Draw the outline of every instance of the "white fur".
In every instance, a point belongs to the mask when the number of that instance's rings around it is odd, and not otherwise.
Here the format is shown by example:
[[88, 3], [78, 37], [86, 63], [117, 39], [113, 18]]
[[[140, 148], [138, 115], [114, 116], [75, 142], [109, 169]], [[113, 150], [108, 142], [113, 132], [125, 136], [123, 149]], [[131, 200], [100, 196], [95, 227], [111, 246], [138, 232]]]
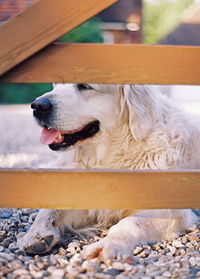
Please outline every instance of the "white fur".
[[[51, 126], [55, 129], [68, 131], [77, 129], [96, 119], [100, 121], [100, 130], [95, 136], [82, 142], [76, 143], [72, 151], [63, 152], [63, 160], [56, 166], [67, 167], [65, 163], [71, 157], [71, 165], [80, 168], [88, 168], [131, 169], [135, 170], [142, 169], [200, 169], [200, 150], [199, 145], [200, 131], [199, 124], [187, 114], [179, 109], [170, 99], [149, 86], [129, 85], [90, 85], [95, 89], [79, 91], [75, 85], [67, 85], [59, 84], [54, 87], [53, 91], [46, 93], [41, 97], [48, 98], [53, 105], [54, 110], [51, 119]], [[38, 223], [53, 223], [56, 228], [62, 231], [66, 228], [70, 231], [80, 231], [90, 227], [103, 229], [111, 227], [106, 237], [100, 241], [86, 247], [84, 253], [86, 257], [94, 257], [100, 255], [104, 261], [111, 260], [117, 256], [130, 255], [136, 245], [166, 239], [171, 239], [177, 236], [194, 223], [195, 217], [191, 210], [143, 210], [139, 211], [129, 210], [77, 210], [53, 211], [41, 210], [29, 233], [19, 240], [19, 246], [24, 249], [31, 246], [35, 241], [36, 236], [40, 231], [40, 226], [35, 229]], [[58, 235], [48, 225], [46, 235]], [[49, 221], [51, 216], [54, 221]], [[53, 246], [49, 245], [48, 250]]]

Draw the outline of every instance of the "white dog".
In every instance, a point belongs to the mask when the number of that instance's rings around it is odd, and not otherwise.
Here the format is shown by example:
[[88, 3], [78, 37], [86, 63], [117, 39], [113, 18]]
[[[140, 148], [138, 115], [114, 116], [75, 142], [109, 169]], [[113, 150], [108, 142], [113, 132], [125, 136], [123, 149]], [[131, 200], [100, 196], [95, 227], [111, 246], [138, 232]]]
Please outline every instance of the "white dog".
[[[165, 96], [149, 86], [123, 85], [93, 85], [83, 84], [71, 85], [57, 84], [53, 90], [36, 99], [32, 104], [34, 115], [39, 125], [43, 127], [41, 138], [41, 143], [46, 144], [53, 150], [63, 150], [67, 160], [72, 154], [69, 150], [74, 149], [72, 161], [72, 167], [84, 168], [131, 169], [135, 170], [142, 169], [200, 169], [200, 149], [199, 145], [200, 133], [200, 125], [178, 108]], [[27, 234], [18, 240], [19, 247], [32, 254], [41, 254], [48, 251], [61, 240], [61, 234], [65, 231], [80, 231], [91, 227], [101, 229], [110, 227], [107, 236], [101, 240], [85, 247], [84, 252], [85, 257], [93, 257], [100, 256], [104, 261], [111, 260], [119, 256], [130, 255], [136, 245], [167, 239], [173, 239], [194, 223], [196, 218], [191, 210], [142, 210], [138, 211], [130, 210], [43, 210], [39, 212], [33, 225]]]

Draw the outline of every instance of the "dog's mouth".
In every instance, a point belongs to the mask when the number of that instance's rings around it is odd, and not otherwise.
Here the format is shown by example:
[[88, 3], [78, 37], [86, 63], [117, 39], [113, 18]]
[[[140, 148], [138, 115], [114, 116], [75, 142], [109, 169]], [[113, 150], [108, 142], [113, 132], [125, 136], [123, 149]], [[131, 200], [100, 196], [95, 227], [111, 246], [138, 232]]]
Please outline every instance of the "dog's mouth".
[[43, 128], [41, 136], [40, 141], [43, 144], [48, 144], [50, 148], [51, 149], [55, 151], [72, 146], [78, 142], [78, 141], [82, 141], [88, 138], [90, 138], [94, 136], [99, 130], [100, 126], [100, 122], [97, 120], [94, 121], [89, 123], [83, 127], [82, 128], [71, 131], [67, 131], [57, 130], [50, 128]]

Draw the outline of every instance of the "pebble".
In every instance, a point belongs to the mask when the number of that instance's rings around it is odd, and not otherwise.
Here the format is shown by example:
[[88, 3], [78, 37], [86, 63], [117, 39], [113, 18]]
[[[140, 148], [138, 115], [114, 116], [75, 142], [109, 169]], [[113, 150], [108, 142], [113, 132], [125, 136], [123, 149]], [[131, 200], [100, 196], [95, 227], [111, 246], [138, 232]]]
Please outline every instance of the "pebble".
[[18, 246], [16, 242], [12, 242], [8, 247], [11, 251], [16, 251], [18, 248]]
[[185, 244], [186, 246], [187, 247], [191, 249], [195, 248], [194, 247], [192, 243], [190, 242], [189, 242]]
[[176, 252], [176, 247], [168, 245], [167, 247], [170, 251], [171, 255], [174, 255]]
[[112, 266], [114, 269], [123, 270], [124, 268], [124, 264], [123, 264], [120, 262], [114, 262], [112, 265]]
[[123, 274], [120, 274], [116, 276], [116, 279], [130, 279], [130, 277]]
[[44, 274], [43, 271], [31, 271], [31, 275], [32, 275], [34, 279], [43, 279], [44, 278]]
[[0, 242], [1, 242], [5, 239], [7, 234], [6, 235], [6, 231], [0, 231]]
[[178, 240], [174, 240], [172, 243], [173, 246], [177, 248], [181, 248], [184, 247], [184, 246], [182, 242]]
[[144, 250], [140, 253], [140, 257], [145, 258], [146, 257], [151, 253], [150, 250], [146, 249]]
[[22, 268], [15, 270], [13, 272], [15, 275], [20, 276], [20, 277], [24, 275], [28, 275], [28, 270], [24, 269], [20, 269]]
[[[67, 259], [63, 258], [59, 258], [57, 261], [59, 264], [61, 268], [62, 268], [66, 267], [69, 263], [69, 261]], [[72, 265], [72, 264], [71, 263], [71, 265]]]
[[195, 257], [190, 257], [188, 261], [192, 266], [196, 265], [196, 261]]
[[66, 255], [66, 250], [64, 248], [60, 247], [58, 252], [59, 256], [60, 254], [61, 256]]
[[78, 242], [72, 241], [74, 242], [70, 242], [68, 245], [68, 248], [72, 248], [76, 249], [76, 248], [80, 247], [80, 243]]
[[138, 246], [134, 249], [133, 254], [133, 255], [137, 255], [142, 252], [143, 248], [139, 246]]
[[126, 256], [122, 258], [122, 263], [126, 263], [131, 265], [132, 264], [136, 263], [137, 261], [136, 257], [130, 256]]
[[84, 269], [82, 270], [85, 270], [89, 272], [96, 272], [100, 270], [98, 269], [100, 269], [98, 264], [92, 263], [94, 262], [89, 261], [85, 260], [87, 261], [84, 261], [81, 267]]
[[82, 263], [82, 256], [81, 255], [77, 253], [77, 254], [74, 255], [70, 260], [70, 262], [71, 266], [75, 266], [83, 264]]
[[95, 275], [94, 273], [94, 278], [101, 279], [113, 279], [113, 276], [103, 273], [96, 273]]
[[61, 269], [58, 269], [53, 271], [51, 276], [53, 277], [51, 278], [58, 279], [62, 279], [64, 277], [65, 273], [65, 271]]
[[73, 275], [78, 275], [79, 274], [79, 270], [69, 265], [70, 266], [67, 266], [65, 270], [66, 270], [67, 273], [72, 275], [75, 276]]
[[36, 263], [36, 264], [39, 269], [43, 269], [47, 266], [46, 265], [44, 262], [40, 261]]
[[163, 273], [163, 277], [171, 278], [172, 276], [172, 274], [168, 271], [167, 271]]
[[67, 250], [66, 251], [73, 255], [77, 254], [76, 253], [81, 251], [80, 247], [80, 243], [76, 242], [70, 242], [68, 245]]
[[3, 252], [4, 251], [4, 247], [2, 246], [0, 246], [0, 252]]
[[160, 251], [161, 249], [160, 245], [158, 243], [153, 245], [153, 249], [157, 251]]
[[4, 248], [8, 248], [9, 246], [12, 242], [12, 238], [10, 237], [6, 238], [1, 242], [3, 243], [1, 243]]
[[1, 213], [0, 215], [0, 219], [7, 219], [11, 217], [12, 215], [13, 214], [9, 213], [4, 212], [6, 213]]
[[107, 270], [109, 271], [105, 272], [110, 275], [115, 276], [121, 273], [121, 270], [115, 268], [111, 268]]

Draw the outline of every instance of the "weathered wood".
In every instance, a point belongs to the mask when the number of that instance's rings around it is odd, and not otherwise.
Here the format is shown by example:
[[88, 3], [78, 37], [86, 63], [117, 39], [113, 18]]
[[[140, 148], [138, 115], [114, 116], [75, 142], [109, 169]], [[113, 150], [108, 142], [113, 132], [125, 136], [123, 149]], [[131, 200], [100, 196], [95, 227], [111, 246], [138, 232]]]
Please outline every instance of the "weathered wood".
[[0, 207], [50, 208], [80, 208], [84, 209], [93, 208], [109, 208], [113, 209], [126, 208], [144, 209], [159, 208], [196, 208], [200, 207], [200, 171], [181, 171], [177, 172], [147, 171], [84, 171], [77, 170], [75, 171], [68, 171], [18, 170], [0, 170]]
[[1, 44], [0, 51], [0, 74], [5, 72], [42, 48], [55, 40], [59, 37], [93, 16], [117, 1], [118, 0], [106, 0], [102, 1], [96, 0], [61, 0], [57, 1], [53, 0], [43, 0], [38, 2], [23, 12], [6, 23], [0, 26], [0, 40]]
[[150, 84], [200, 84], [200, 67], [195, 66], [200, 64], [200, 48], [194, 47], [155, 46], [133, 45], [114, 45], [92, 44], [63, 44], [50, 46], [26, 61], [3, 76], [0, 80], [2, 82], [50, 82], [89, 83], [127, 83]]

